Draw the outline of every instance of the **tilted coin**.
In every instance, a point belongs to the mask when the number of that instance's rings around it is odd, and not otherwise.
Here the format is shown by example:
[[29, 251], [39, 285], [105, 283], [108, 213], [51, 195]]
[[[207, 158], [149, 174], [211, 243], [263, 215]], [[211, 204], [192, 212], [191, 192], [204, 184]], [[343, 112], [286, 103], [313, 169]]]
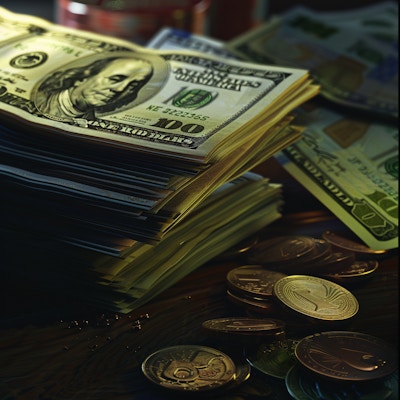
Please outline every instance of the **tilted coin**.
[[269, 270], [259, 265], [246, 265], [244, 266], [237, 267], [228, 272], [227, 277], [227, 283], [231, 290], [250, 296], [265, 297], [271, 297], [273, 292], [272, 289], [275, 282], [286, 275], [286, 274], [276, 271]]
[[361, 333], [348, 331], [327, 331], [308, 336], [300, 340], [295, 349], [295, 355], [298, 361], [306, 368], [315, 373], [326, 377], [349, 381], [363, 381], [376, 379], [385, 377], [394, 372], [397, 368], [397, 358], [393, 349], [383, 341], [373, 336]]
[[254, 298], [244, 296], [240, 296], [228, 290], [227, 291], [227, 296], [230, 301], [234, 304], [244, 308], [257, 314], [270, 315], [277, 311], [277, 307], [276, 307], [275, 303], [268, 299]]
[[276, 319], [266, 318], [235, 317], [229, 318], [218, 318], [205, 321], [202, 324], [203, 329], [214, 334], [217, 333], [226, 334], [249, 335], [266, 335], [283, 331], [286, 324], [284, 322]]
[[373, 254], [383, 254], [387, 252], [387, 250], [376, 250], [372, 249], [365, 245], [354, 241], [336, 234], [330, 231], [326, 231], [322, 234], [322, 238], [327, 241], [333, 246], [337, 247], [337, 248], [346, 250], [351, 251], [356, 253]]
[[271, 376], [281, 379], [285, 378], [288, 371], [296, 363], [296, 358], [294, 354], [294, 350], [299, 340], [285, 339], [287, 340], [261, 344], [256, 350], [252, 349], [248, 352], [245, 348], [245, 355], [247, 360], [252, 367], [265, 374]]
[[333, 280], [337, 282], [342, 284], [349, 283], [353, 283], [364, 279], [370, 276], [374, 272], [376, 271], [379, 265], [379, 262], [375, 260], [356, 260], [349, 266], [338, 271], [330, 273], [320, 274], [327, 279]]
[[324, 379], [308, 373], [296, 363], [288, 372], [285, 379], [286, 388], [292, 397], [297, 400], [322, 399], [348, 400], [352, 399], [357, 400], [398, 400], [398, 384], [393, 376], [385, 379], [362, 382], [355, 382], [337, 381], [333, 383], [332, 380]]
[[298, 235], [290, 235], [288, 236], [282, 236], [266, 239], [256, 244], [253, 248], [248, 251], [247, 256], [248, 261], [253, 264], [267, 265], [271, 265], [277, 268], [281, 267], [283, 265], [290, 264], [296, 262], [306, 255], [315, 252], [316, 242], [312, 237]]
[[349, 319], [357, 313], [359, 308], [359, 303], [352, 293], [340, 285], [328, 280], [322, 278], [306, 275], [290, 275], [281, 279], [275, 283], [273, 291], [276, 298], [282, 305], [299, 314], [320, 320], [331, 321], [337, 321]]
[[229, 383], [236, 377], [236, 366], [232, 359], [224, 353], [216, 349], [204, 346], [192, 345], [181, 345], [164, 348], [157, 351], [146, 358], [142, 364], [142, 370], [145, 376], [151, 381], [162, 387], [179, 391], [191, 391], [196, 392], [209, 390], [219, 388]]

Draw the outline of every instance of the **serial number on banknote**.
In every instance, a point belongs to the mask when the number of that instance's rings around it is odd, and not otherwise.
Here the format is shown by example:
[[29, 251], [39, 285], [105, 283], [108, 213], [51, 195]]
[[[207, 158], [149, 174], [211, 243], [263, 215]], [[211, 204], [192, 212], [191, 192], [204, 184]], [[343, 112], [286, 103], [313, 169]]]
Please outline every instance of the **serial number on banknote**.
[[150, 106], [146, 109], [153, 111], [176, 116], [180, 117], [191, 118], [196, 120], [200, 120], [204, 121], [208, 119], [210, 117], [208, 116], [194, 113], [175, 109], [169, 108], [164, 108], [157, 105], [158, 106]]

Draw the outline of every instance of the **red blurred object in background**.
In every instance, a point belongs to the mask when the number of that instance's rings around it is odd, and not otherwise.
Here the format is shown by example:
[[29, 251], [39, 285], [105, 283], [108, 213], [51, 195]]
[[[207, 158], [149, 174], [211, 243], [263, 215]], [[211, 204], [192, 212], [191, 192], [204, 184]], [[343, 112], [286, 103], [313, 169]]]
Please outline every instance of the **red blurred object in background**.
[[57, 22], [62, 25], [117, 37], [141, 44], [145, 44], [160, 29], [165, 26], [181, 29], [198, 34], [203, 34], [205, 30], [206, 18], [212, 0], [106, 0], [100, 1], [90, 0], [80, 1], [58, 0], [56, 15]]

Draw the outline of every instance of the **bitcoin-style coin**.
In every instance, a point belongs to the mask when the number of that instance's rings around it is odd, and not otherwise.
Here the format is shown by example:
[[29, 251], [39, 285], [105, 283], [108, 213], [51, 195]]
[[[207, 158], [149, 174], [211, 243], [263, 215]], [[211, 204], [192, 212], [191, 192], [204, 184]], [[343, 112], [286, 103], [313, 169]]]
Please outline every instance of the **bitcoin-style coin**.
[[272, 334], [283, 331], [285, 326], [284, 322], [280, 320], [268, 318], [235, 317], [228, 318], [218, 318], [204, 321], [202, 324], [203, 329], [212, 334], [225, 334], [250, 335], [252, 336], [257, 335], [265, 335]]
[[297, 360], [307, 369], [315, 373], [326, 377], [349, 381], [363, 381], [372, 380], [385, 377], [394, 372], [397, 368], [397, 359], [395, 351], [383, 341], [378, 338], [362, 333], [347, 331], [328, 331], [308, 336], [300, 340], [295, 349], [295, 355]]
[[379, 266], [379, 262], [375, 260], [356, 260], [349, 266], [341, 269], [335, 272], [329, 273], [324, 273], [320, 275], [327, 279], [332, 280], [341, 284], [345, 284], [354, 283], [364, 279], [368, 277], [377, 270]]
[[275, 282], [285, 276], [286, 274], [276, 271], [269, 270], [259, 265], [246, 265], [235, 268], [228, 272], [227, 277], [227, 282], [230, 289], [231, 290], [243, 295], [269, 298], [272, 296], [272, 289]]
[[326, 231], [322, 234], [322, 238], [328, 242], [332, 245], [340, 249], [346, 250], [357, 253], [366, 254], [377, 254], [375, 255], [383, 254], [387, 252], [387, 250], [376, 250], [372, 249], [365, 245], [354, 241], [336, 234], [330, 231]]
[[362, 382], [357, 382], [335, 381], [330, 380], [307, 373], [299, 364], [295, 364], [288, 372], [285, 379], [286, 388], [291, 396], [297, 400], [324, 399], [347, 400], [351, 399], [358, 400], [376, 399], [377, 400], [398, 400], [398, 386], [397, 377], [389, 377], [385, 379]]
[[267, 375], [281, 379], [285, 378], [288, 371], [296, 363], [296, 358], [294, 354], [294, 350], [298, 342], [298, 340], [287, 339], [287, 340], [261, 344], [257, 349], [251, 349], [249, 352], [245, 347], [245, 356], [250, 365], [257, 370]]
[[216, 349], [204, 346], [192, 345], [181, 345], [164, 348], [157, 351], [146, 358], [142, 364], [142, 371], [147, 378], [154, 383], [162, 387], [179, 391], [191, 391], [195, 392], [211, 390], [222, 387], [232, 381], [236, 376], [236, 366], [232, 359], [224, 353]]
[[339, 321], [348, 319], [352, 317], [358, 312], [359, 304], [354, 295], [349, 291], [340, 285], [328, 280], [314, 276], [304, 275], [289, 275], [276, 282], [273, 289], [274, 295], [279, 302], [287, 308], [299, 314], [320, 320], [329, 321]]
[[265, 265], [273, 267], [272, 269], [279, 268], [288, 264], [292, 264], [299, 261], [304, 257], [311, 254], [316, 251], [316, 241], [311, 237], [298, 235], [290, 235], [266, 239], [256, 244], [247, 254], [248, 261], [253, 264]]

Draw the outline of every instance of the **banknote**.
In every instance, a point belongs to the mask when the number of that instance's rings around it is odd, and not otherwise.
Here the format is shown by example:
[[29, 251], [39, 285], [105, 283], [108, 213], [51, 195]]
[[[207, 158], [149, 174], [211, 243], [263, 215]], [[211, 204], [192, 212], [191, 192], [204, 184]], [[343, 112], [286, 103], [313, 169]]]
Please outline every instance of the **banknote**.
[[146, 45], [147, 48], [170, 50], [187, 50], [198, 51], [204, 53], [213, 54], [217, 56], [228, 58], [236, 58], [238, 57], [224, 47], [224, 42], [213, 38], [170, 27], [164, 27], [154, 35]]
[[[15, 124], [25, 123], [46, 128], [36, 130], [38, 135], [56, 134], [128, 147], [152, 154], [173, 156], [203, 162], [218, 159], [220, 151], [239, 146], [252, 137], [262, 134], [260, 129], [253, 129], [263, 123], [266, 130], [296, 106], [296, 101], [285, 101], [297, 90], [296, 98], [305, 101], [317, 94], [318, 86], [310, 85], [309, 72], [304, 69], [262, 65], [193, 52], [146, 49], [123, 40], [71, 29], [57, 25], [41, 24], [39, 19], [12, 13], [1, 8], [0, 30], [7, 30], [13, 26], [18, 34], [6, 36], [6, 40], [0, 40], [0, 107], [3, 121], [13, 120]], [[112, 81], [108, 74], [113, 71]]]
[[[283, 66], [295, 66], [309, 69], [321, 85], [321, 94], [331, 101], [350, 107], [394, 118], [398, 118], [398, 24], [393, 22], [398, 6], [394, 2], [389, 10], [386, 2], [366, 12], [362, 9], [352, 13], [333, 13], [331, 20], [328, 13], [319, 14], [305, 7], [295, 7], [281, 15], [273, 17], [261, 26], [234, 39], [226, 44], [227, 48], [239, 56], [252, 61], [277, 64]], [[382, 37], [390, 38], [385, 41]]]
[[297, 110], [299, 123], [304, 123], [306, 128], [303, 132], [303, 139], [286, 148], [276, 156], [282, 166], [317, 198], [335, 214], [372, 249], [390, 249], [398, 247], [398, 172], [399, 168], [398, 151], [398, 127], [394, 124], [375, 122], [354, 118], [320, 106], [311, 107], [311, 103], [309, 107], [301, 107]]

